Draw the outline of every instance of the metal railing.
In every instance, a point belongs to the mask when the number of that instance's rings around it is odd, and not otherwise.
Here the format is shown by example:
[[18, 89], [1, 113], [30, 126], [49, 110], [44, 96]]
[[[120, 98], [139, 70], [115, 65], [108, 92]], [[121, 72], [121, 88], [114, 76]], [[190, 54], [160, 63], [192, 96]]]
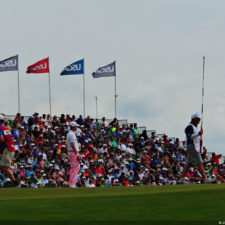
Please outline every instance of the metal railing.
[[143, 131], [146, 130], [146, 126], [140, 126], [142, 127], [138, 127], [140, 133], [141, 135]]
[[146, 130], [148, 137], [151, 137], [153, 132], [156, 134], [156, 130]]
[[[122, 119], [124, 120], [118, 120], [118, 124], [120, 125], [124, 124], [127, 125], [128, 124], [126, 119]], [[7, 115], [5, 116], [9, 119], [7, 120], [12, 120], [13, 121], [14, 120], [16, 116], [14, 115]], [[112, 119], [105, 119], [105, 120], [108, 124], [114, 120]], [[32, 116], [23, 116], [25, 121], [26, 121]], [[97, 121], [101, 123], [102, 121], [102, 119], [93, 119], [95, 123]], [[60, 118], [59, 116], [58, 118]]]
[[[117, 120], [119, 125], [121, 126], [121, 125], [125, 124], [127, 127], [128, 123], [126, 119], [122, 119], [124, 120]], [[92, 119], [95, 121], [93, 122], [97, 122], [102, 123], [102, 119]], [[114, 120], [112, 119], [105, 119], [105, 120], [108, 124]]]
[[156, 135], [160, 138], [164, 138], [162, 137], [166, 134], [158, 134]]

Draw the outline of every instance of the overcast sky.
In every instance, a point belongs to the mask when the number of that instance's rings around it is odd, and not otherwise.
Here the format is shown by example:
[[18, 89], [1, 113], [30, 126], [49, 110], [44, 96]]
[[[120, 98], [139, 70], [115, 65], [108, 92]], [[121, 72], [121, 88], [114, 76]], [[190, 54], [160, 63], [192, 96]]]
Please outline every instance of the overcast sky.
[[[111, 1], [105, 0], [14, 0], [8, 1], [0, 0], [0, 19], [1, 23], [0, 42], [0, 60], [19, 54], [19, 61], [21, 88], [21, 110], [23, 115], [30, 115], [36, 111], [40, 113], [49, 113], [48, 90], [48, 74], [25, 74], [26, 67], [45, 57], [50, 57], [50, 63], [52, 94], [52, 108], [53, 114], [72, 113], [78, 116], [83, 113], [83, 81], [82, 76], [58, 76], [64, 67], [80, 59], [85, 58], [86, 94], [86, 114], [95, 117], [95, 96], [98, 96], [98, 115], [114, 118], [114, 77], [93, 79], [91, 74], [99, 67], [106, 65], [116, 60], [117, 65], [118, 119], [126, 119], [130, 122], [137, 122], [139, 126], [145, 126], [149, 129], [156, 129], [158, 133], [165, 133], [169, 136], [184, 139], [184, 129], [193, 113], [201, 110], [202, 62], [202, 57], [206, 56], [204, 123], [204, 142], [209, 151], [213, 151], [225, 154], [225, 94], [224, 90], [225, 78], [225, 0], [115, 0]], [[14, 115], [17, 111], [17, 72], [5, 72], [1, 74], [0, 105], [0, 112]]]

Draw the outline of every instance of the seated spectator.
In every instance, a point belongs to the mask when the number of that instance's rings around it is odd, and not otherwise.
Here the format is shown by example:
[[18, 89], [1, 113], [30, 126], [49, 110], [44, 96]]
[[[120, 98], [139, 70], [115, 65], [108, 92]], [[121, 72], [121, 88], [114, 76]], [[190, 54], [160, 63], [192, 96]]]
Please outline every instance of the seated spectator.
[[141, 162], [143, 166], [149, 169], [150, 169], [151, 158], [149, 154], [148, 155], [146, 149], [145, 151], [144, 149], [143, 154], [141, 157]]

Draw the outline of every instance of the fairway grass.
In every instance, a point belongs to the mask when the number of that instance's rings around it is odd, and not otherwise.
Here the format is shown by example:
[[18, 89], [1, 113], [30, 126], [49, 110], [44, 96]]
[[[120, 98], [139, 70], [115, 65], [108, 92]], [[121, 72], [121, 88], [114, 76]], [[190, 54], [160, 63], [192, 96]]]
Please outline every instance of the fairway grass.
[[47, 189], [21, 189], [17, 188], [5, 189], [0, 189], [0, 225], [11, 224], [63, 224], [76, 224], [80, 225], [91, 224], [109, 225], [116, 224], [130, 225], [135, 224], [213, 224], [225, 224], [225, 184], [213, 184], [211, 185], [188, 185], [166, 186], [119, 187], [105, 188], [81, 188], [71, 189], [67, 188]]

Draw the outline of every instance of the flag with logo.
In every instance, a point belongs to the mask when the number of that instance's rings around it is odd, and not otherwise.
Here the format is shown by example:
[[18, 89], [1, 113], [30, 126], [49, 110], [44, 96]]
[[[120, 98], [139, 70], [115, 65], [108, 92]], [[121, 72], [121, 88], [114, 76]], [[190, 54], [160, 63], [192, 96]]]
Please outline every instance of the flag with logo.
[[6, 59], [2, 61], [0, 61], [0, 72], [9, 71], [17, 71], [18, 69], [18, 55], [11, 57]]
[[66, 75], [77, 75], [84, 74], [84, 59], [77, 61], [64, 68], [64, 69], [60, 74], [61, 76]]
[[49, 73], [49, 58], [44, 58], [46, 59], [43, 59], [37, 62], [32, 65], [28, 66], [27, 69], [26, 73]]
[[116, 76], [116, 63], [114, 60], [114, 62], [106, 66], [98, 68], [96, 72], [92, 73], [93, 78], [107, 77]]

